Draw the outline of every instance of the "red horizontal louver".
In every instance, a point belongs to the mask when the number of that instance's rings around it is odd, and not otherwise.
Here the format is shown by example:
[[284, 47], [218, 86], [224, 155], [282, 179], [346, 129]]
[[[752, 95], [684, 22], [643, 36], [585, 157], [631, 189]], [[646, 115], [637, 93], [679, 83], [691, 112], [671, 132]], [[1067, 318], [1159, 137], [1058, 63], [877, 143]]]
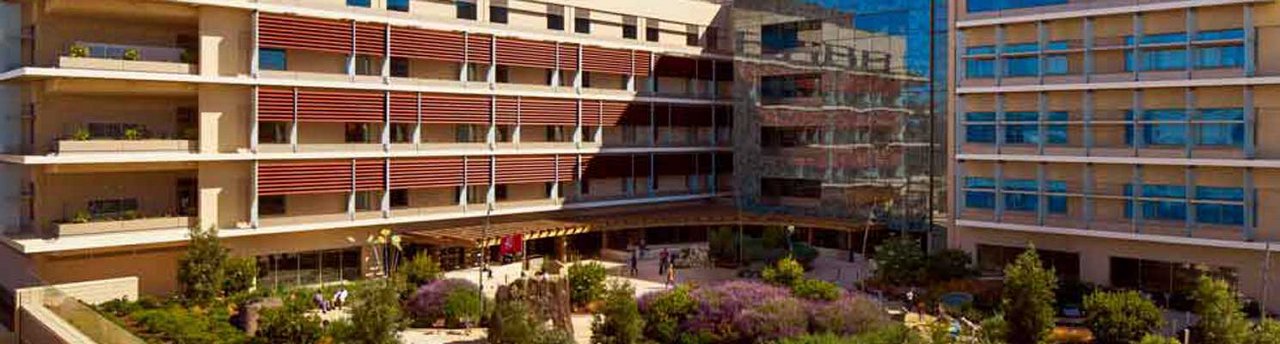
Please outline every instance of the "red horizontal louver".
[[556, 125], [573, 126], [577, 125], [577, 100], [569, 99], [541, 98], [524, 97], [520, 99], [520, 123], [523, 125]]
[[538, 183], [555, 181], [557, 169], [555, 156], [499, 156], [496, 161], [496, 184]]
[[632, 68], [633, 60], [631, 51], [588, 46], [584, 46], [582, 66], [584, 71], [590, 72], [627, 75], [632, 73]]
[[559, 43], [558, 48], [558, 58], [559, 60], [558, 65], [561, 70], [578, 70], [579, 54], [579, 45], [571, 43]]
[[469, 185], [480, 185], [489, 184], [491, 179], [490, 170], [491, 172], [490, 157], [471, 157], [467, 159], [465, 168], [466, 184]]
[[659, 56], [653, 71], [658, 76], [663, 77], [694, 78], [696, 72], [697, 64], [696, 60], [690, 58], [670, 56]]
[[422, 95], [422, 122], [428, 124], [490, 124], [490, 107], [491, 97], [482, 95], [423, 94]]
[[485, 64], [489, 64], [492, 58], [493, 42], [493, 37], [488, 35], [476, 34], [467, 34], [466, 39], [467, 61], [471, 63]]
[[348, 54], [352, 49], [352, 35], [351, 22], [299, 17], [266, 13], [260, 13], [258, 21], [258, 42], [260, 47], [307, 50]]
[[633, 74], [640, 77], [648, 77], [652, 68], [652, 53], [647, 51], [635, 51], [632, 57], [634, 61], [634, 69]]
[[499, 38], [497, 42], [496, 55], [497, 53], [497, 63], [501, 65], [515, 66], [537, 68], [554, 69], [556, 65], [556, 44], [551, 42], [533, 41], [523, 40], [508, 38]]
[[655, 158], [655, 164], [654, 168], [657, 175], [690, 175], [696, 173], [696, 163], [695, 156], [691, 154], [673, 154], [671, 155], [657, 155]]
[[390, 121], [394, 123], [417, 123], [418, 101], [418, 96], [416, 93], [398, 92], [392, 92], [390, 95]]
[[581, 103], [581, 122], [582, 126], [602, 126], [603, 118], [602, 114], [604, 101], [594, 100], [583, 100]]
[[499, 96], [495, 98], [495, 115], [494, 119], [496, 125], [516, 125], [518, 122], [519, 110], [521, 105], [519, 97], [503, 96]]
[[362, 23], [355, 23], [355, 49], [358, 54], [378, 56], [384, 56], [387, 43], [386, 38], [386, 25], [382, 24]]
[[648, 123], [650, 118], [650, 105], [646, 103], [634, 103], [610, 101], [603, 101], [602, 118], [602, 125], [607, 126], [630, 125], [643, 125]]
[[259, 121], [280, 121], [289, 122], [293, 121], [294, 89], [272, 88], [263, 87], [258, 89], [257, 104], [257, 116]]
[[356, 191], [367, 191], [382, 190], [384, 187], [386, 171], [385, 161], [381, 159], [360, 159], [355, 161], [355, 181], [354, 186]]
[[[462, 62], [466, 52], [463, 33], [399, 27], [391, 27], [392, 38], [390, 47], [391, 56], [454, 62]], [[487, 45], [484, 50], [487, 54]]]
[[432, 158], [392, 159], [390, 169], [390, 185], [392, 189], [402, 189], [450, 187], [463, 185], [463, 157], [434, 157]]
[[385, 94], [381, 92], [371, 92], [336, 90], [298, 90], [298, 120], [304, 122], [383, 122]]
[[557, 158], [558, 177], [560, 181], [571, 181], [577, 179], [578, 164], [578, 160], [577, 156], [571, 155], [559, 155]]
[[263, 162], [258, 165], [257, 172], [257, 191], [259, 195], [277, 195], [350, 192], [352, 184], [351, 161], [304, 161], [300, 162]]

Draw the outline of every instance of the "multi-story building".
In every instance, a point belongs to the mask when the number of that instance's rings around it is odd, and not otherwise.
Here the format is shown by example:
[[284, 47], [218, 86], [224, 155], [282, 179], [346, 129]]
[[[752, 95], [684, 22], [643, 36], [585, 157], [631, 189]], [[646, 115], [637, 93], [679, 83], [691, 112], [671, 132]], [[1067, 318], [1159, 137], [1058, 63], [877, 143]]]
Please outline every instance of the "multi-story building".
[[1280, 91], [1275, 78], [1280, 67], [1272, 53], [1280, 36], [1280, 8], [1272, 1], [1198, 1], [1152, 0], [1124, 1], [1058, 0], [999, 1], [971, 0], [951, 4], [953, 39], [951, 141], [952, 246], [974, 252], [981, 268], [992, 273], [1031, 243], [1064, 279], [1151, 291], [1160, 302], [1179, 302], [1200, 274], [1208, 273], [1231, 280], [1246, 295], [1264, 302], [1272, 311], [1280, 307], [1280, 299], [1269, 297], [1277, 273], [1270, 270], [1270, 243], [1280, 238], [1278, 210], [1270, 207], [1280, 201], [1279, 142], [1268, 137]]
[[802, 240], [839, 251], [862, 247], [871, 207], [893, 199], [912, 212], [888, 216], [903, 228], [928, 226], [935, 192], [933, 106], [930, 101], [933, 35], [916, 32], [935, 12], [909, 1], [882, 11], [877, 25], [859, 25], [857, 9], [801, 1], [741, 2], [740, 6], [690, 0], [632, 1], [540, 0], [15, 0], [0, 3], [0, 243], [0, 321], [11, 314], [14, 288], [137, 275], [143, 294], [168, 294], [177, 288], [175, 275], [189, 227], [216, 228], [232, 255], [257, 257], [260, 285], [277, 286], [333, 282], [365, 276], [370, 269], [365, 237], [387, 227], [401, 234], [409, 251], [429, 250], [449, 268], [468, 266], [503, 239], [518, 236], [529, 250], [543, 255], [626, 247], [649, 233], [650, 242], [705, 240], [707, 225], [797, 225]]

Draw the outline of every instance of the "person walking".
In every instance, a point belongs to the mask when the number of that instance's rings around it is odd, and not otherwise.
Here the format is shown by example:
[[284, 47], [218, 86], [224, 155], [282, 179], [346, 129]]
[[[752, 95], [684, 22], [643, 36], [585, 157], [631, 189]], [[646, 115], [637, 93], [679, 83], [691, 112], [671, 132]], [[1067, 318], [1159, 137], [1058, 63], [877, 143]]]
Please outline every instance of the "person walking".
[[638, 273], [638, 252], [633, 251], [630, 257], [629, 265], [630, 271], [631, 276], [635, 277]]
[[660, 254], [660, 261], [658, 266], [659, 270], [659, 276], [665, 275], [667, 268], [667, 264], [669, 260], [669, 255], [668, 250], [664, 248]]
[[671, 265], [666, 267], [666, 286], [670, 287], [674, 287], [676, 284], [676, 272], [674, 266], [675, 265]]

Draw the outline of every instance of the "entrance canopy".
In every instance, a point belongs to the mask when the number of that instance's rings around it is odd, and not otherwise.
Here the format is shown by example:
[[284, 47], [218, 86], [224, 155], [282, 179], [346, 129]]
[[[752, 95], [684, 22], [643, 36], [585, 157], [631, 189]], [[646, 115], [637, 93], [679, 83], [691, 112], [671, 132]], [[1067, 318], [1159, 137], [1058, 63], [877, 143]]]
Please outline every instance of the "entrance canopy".
[[408, 241], [451, 246], [473, 247], [498, 245], [503, 237], [520, 234], [527, 240], [575, 235], [589, 232], [661, 227], [706, 226], [734, 225], [781, 226], [793, 225], [800, 228], [819, 228], [844, 231], [858, 231], [865, 228], [864, 224], [837, 219], [779, 214], [758, 214], [738, 211], [733, 205], [714, 202], [683, 202], [640, 206], [626, 206], [569, 210], [528, 214], [496, 216], [491, 217], [487, 226], [484, 217], [406, 225], [395, 229]]

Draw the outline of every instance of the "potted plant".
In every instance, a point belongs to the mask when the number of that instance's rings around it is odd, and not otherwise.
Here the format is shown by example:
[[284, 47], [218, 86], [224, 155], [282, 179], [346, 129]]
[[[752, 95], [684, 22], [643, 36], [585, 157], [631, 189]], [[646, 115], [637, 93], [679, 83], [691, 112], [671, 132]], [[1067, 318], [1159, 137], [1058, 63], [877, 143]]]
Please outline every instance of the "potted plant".
[[129, 48], [124, 51], [123, 56], [124, 60], [132, 61], [136, 61], [140, 59], [140, 54], [138, 50], [134, 48]]
[[74, 130], [70, 137], [72, 140], [79, 141], [86, 141], [91, 139], [91, 133], [88, 129], [83, 127], [79, 127]]
[[189, 49], [184, 49], [181, 53], [179, 58], [181, 63], [194, 63], [194, 56], [191, 50]]
[[72, 45], [69, 49], [69, 56], [72, 57], [82, 58], [83, 57], [88, 57], [89, 53], [89, 48], [83, 45], [75, 44], [77, 45]]
[[129, 128], [124, 131], [124, 140], [141, 140], [143, 137], [141, 130], [137, 128]]
[[73, 223], [86, 223], [90, 222], [91, 218], [89, 213], [85, 210], [81, 210], [76, 212], [70, 222]]

